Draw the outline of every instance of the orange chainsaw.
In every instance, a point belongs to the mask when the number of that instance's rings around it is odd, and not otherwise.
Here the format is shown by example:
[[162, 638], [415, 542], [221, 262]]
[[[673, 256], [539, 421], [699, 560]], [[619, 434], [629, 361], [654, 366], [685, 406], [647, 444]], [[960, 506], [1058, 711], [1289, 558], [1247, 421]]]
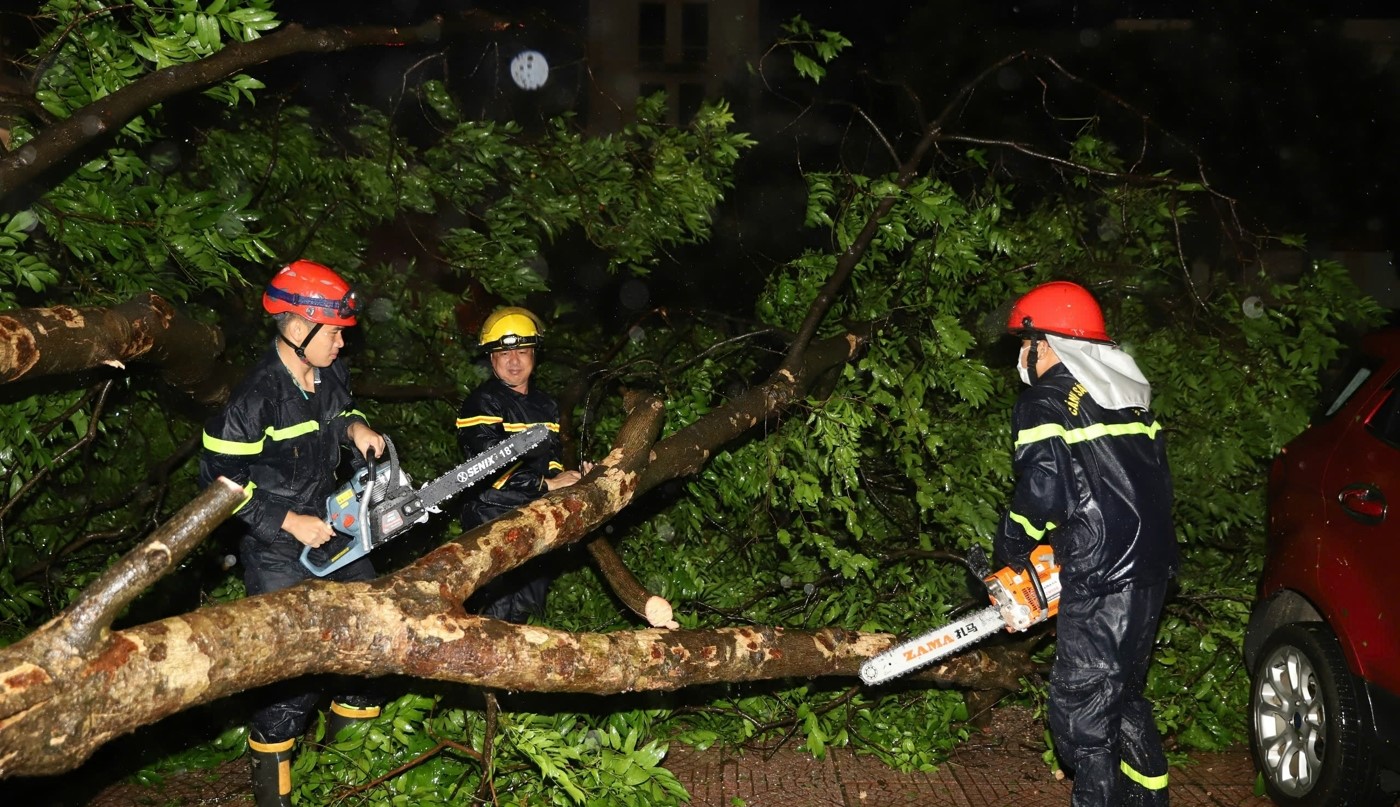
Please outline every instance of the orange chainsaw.
[[1055, 564], [1053, 549], [1046, 543], [1034, 548], [1021, 571], [1008, 566], [991, 574], [983, 550], [979, 546], [969, 553], [968, 564], [987, 586], [992, 605], [977, 611], [967, 617], [893, 647], [863, 662], [858, 675], [866, 685], [878, 685], [961, 651], [967, 647], [989, 637], [1001, 628], [1011, 632], [1023, 631], [1057, 614], [1060, 594], [1059, 566]]

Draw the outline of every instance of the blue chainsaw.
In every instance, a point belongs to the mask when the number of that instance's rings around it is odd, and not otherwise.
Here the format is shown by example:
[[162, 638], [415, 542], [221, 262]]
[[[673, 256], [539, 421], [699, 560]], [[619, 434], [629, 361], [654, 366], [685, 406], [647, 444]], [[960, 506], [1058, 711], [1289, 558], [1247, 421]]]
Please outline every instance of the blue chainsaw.
[[[439, 512], [438, 505], [465, 489], [494, 475], [546, 441], [549, 429], [541, 424], [536, 424], [469, 459], [415, 491], [408, 475], [400, 469], [396, 451], [390, 438], [384, 437], [388, 463], [380, 463], [374, 455], [336, 492], [327, 498], [327, 520], [334, 531], [333, 537], [319, 548], [305, 547], [301, 555], [301, 563], [316, 576], [323, 577], [366, 555], [377, 547], [399, 536], [415, 525], [427, 521], [430, 514]], [[318, 565], [310, 559], [313, 551], [330, 558], [324, 565]]]

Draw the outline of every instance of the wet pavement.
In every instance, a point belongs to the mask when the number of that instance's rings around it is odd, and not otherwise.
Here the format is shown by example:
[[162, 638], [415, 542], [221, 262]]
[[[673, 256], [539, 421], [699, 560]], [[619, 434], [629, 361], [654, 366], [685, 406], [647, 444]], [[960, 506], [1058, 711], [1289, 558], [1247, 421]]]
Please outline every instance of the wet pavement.
[[[1015, 755], [1005, 749], [965, 748], [956, 752], [934, 772], [896, 773], [871, 756], [857, 755], [848, 750], [832, 750], [820, 761], [801, 751], [784, 749], [770, 755], [712, 751], [702, 752], [674, 745], [666, 763], [691, 793], [690, 807], [1009, 807], [1064, 806], [1070, 803], [1070, 781], [1058, 779], [1031, 748]], [[1247, 751], [1191, 755], [1189, 763], [1170, 768], [1170, 796], [1173, 807], [1264, 807], [1274, 802], [1254, 794], [1255, 773]]]

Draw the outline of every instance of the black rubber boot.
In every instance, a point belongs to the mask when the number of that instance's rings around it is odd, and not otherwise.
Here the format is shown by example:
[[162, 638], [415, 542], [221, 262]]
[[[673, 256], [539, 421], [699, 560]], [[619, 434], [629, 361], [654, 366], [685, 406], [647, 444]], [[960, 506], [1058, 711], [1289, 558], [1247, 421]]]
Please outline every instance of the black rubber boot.
[[340, 732], [347, 727], [358, 722], [372, 720], [380, 715], [381, 709], [380, 705], [364, 706], [355, 706], [333, 699], [327, 715], [323, 742], [327, 744], [333, 743]]
[[291, 807], [290, 795], [292, 786], [291, 762], [294, 755], [295, 738], [279, 742], [264, 742], [255, 738], [256, 732], [250, 732], [249, 739], [253, 793], [257, 807]]

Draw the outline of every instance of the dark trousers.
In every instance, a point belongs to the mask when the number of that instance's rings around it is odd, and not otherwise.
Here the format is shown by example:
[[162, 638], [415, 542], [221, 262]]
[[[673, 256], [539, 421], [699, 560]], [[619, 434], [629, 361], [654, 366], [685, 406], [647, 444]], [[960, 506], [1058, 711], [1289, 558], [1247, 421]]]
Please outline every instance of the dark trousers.
[[[294, 545], [271, 548], [257, 545], [251, 538], [244, 538], [239, 558], [244, 565], [244, 581], [248, 596], [284, 589], [314, 576], [300, 561], [301, 544], [287, 534], [284, 543]], [[316, 708], [323, 695], [319, 690], [310, 690], [289, 681], [276, 701], [254, 712], [250, 720], [250, 733], [256, 741], [276, 744], [305, 734], [309, 716]], [[339, 582], [374, 580], [376, 573], [368, 558], [362, 558], [322, 578]], [[365, 688], [351, 684], [347, 691], [334, 695], [335, 700], [348, 706], [361, 707], [377, 705], [383, 700]], [[312, 561], [319, 565], [327, 562], [312, 555]]]
[[1057, 645], [1050, 686], [1049, 720], [1057, 752], [1073, 773], [1072, 807], [1121, 807], [1125, 805], [1168, 806], [1167, 763], [1149, 704], [1143, 696], [1149, 660], [1168, 584], [1163, 584], [1084, 599], [1061, 600], [1057, 622]]

